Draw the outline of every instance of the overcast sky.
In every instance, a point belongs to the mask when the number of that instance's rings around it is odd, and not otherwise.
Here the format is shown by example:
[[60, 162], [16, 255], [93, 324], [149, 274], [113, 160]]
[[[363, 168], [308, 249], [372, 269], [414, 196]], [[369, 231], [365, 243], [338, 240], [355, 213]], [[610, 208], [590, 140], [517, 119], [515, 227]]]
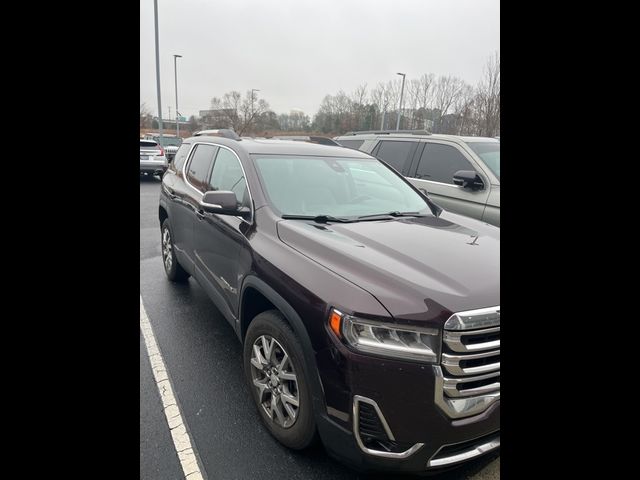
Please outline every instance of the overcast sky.
[[[158, 0], [162, 103], [165, 117], [175, 114], [175, 96], [173, 54], [184, 55], [178, 61], [179, 111], [187, 117], [208, 108], [211, 98], [232, 90], [245, 91], [255, 87], [276, 113], [287, 113], [293, 109], [300, 109], [310, 116], [316, 112], [324, 96], [342, 90], [349, 93], [365, 81], [370, 87], [397, 77], [395, 72], [405, 72], [408, 80], [427, 73], [456, 75], [473, 84], [479, 80], [485, 60], [500, 47], [499, 0]], [[140, 0], [140, 99], [157, 115], [154, 37], [153, 0]]]

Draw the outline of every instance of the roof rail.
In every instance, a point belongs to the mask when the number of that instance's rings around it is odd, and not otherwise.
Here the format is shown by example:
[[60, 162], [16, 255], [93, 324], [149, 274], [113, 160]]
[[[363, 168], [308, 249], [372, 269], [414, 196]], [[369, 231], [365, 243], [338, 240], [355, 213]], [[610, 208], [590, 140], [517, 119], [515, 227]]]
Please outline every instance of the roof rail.
[[424, 130], [371, 130], [369, 131], [353, 131], [345, 133], [344, 136], [350, 135], [369, 134], [402, 134], [425, 135], [431, 135], [431, 132]]
[[281, 140], [306, 141], [304, 142], [326, 145], [341, 146], [339, 143], [332, 139], [327, 137], [317, 136], [287, 135], [281, 136], [274, 136], [270, 138]]
[[236, 134], [233, 130], [229, 129], [215, 129], [211, 130], [205, 130], [199, 131], [194, 133], [193, 136], [218, 136], [228, 138], [239, 141], [242, 138]]

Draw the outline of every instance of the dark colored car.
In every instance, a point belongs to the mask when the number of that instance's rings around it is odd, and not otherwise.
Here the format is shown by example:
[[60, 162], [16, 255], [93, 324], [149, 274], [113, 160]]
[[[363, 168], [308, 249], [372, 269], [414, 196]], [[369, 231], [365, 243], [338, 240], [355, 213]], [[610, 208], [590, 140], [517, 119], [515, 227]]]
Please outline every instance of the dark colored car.
[[245, 376], [266, 428], [285, 446], [303, 450], [319, 435], [328, 453], [357, 469], [422, 473], [448, 467], [500, 448], [500, 367], [499, 228], [442, 210], [388, 165], [358, 150], [295, 141], [246, 139], [200, 136], [185, 139], [162, 181], [159, 211], [164, 267], [170, 281], [183, 281], [193, 275], [231, 325], [243, 345]]

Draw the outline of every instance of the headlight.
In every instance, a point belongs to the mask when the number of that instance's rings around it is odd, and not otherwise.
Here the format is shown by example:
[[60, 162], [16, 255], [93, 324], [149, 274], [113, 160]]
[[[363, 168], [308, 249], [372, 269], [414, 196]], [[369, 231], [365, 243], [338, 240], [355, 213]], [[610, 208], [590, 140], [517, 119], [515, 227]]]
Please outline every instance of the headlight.
[[333, 309], [329, 318], [330, 329], [343, 341], [358, 351], [405, 359], [416, 360], [435, 364], [438, 360], [440, 341], [440, 333], [438, 329], [390, 324], [350, 316]]

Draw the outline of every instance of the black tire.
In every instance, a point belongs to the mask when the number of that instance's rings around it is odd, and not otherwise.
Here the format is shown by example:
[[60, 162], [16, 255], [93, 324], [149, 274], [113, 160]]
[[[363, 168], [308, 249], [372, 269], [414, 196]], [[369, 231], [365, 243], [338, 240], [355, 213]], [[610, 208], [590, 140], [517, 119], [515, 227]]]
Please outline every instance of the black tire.
[[[271, 434], [282, 444], [292, 449], [299, 450], [306, 448], [316, 441], [316, 426], [311, 393], [307, 379], [309, 378], [304, 360], [302, 349], [295, 334], [280, 312], [273, 310], [263, 312], [256, 316], [250, 324], [245, 339], [243, 352], [245, 375], [254, 403], [265, 425]], [[293, 424], [286, 428], [280, 425], [276, 420], [271, 418], [259, 400], [258, 388], [254, 385], [254, 371], [259, 375], [265, 372], [258, 372], [251, 362], [254, 343], [264, 336], [271, 337], [279, 344], [273, 348], [282, 347], [289, 357], [289, 365], [295, 373], [297, 380], [296, 387], [299, 404], [297, 408], [297, 415]]]
[[[173, 236], [170, 224], [168, 218], [163, 221], [161, 228], [161, 243], [162, 259], [165, 272], [169, 280], [173, 282], [185, 282], [190, 276], [179, 263], [175, 255], [175, 251], [173, 243]], [[169, 248], [165, 250], [165, 234], [168, 234], [168, 240]], [[167, 252], [170, 257], [170, 262], [167, 261]]]

